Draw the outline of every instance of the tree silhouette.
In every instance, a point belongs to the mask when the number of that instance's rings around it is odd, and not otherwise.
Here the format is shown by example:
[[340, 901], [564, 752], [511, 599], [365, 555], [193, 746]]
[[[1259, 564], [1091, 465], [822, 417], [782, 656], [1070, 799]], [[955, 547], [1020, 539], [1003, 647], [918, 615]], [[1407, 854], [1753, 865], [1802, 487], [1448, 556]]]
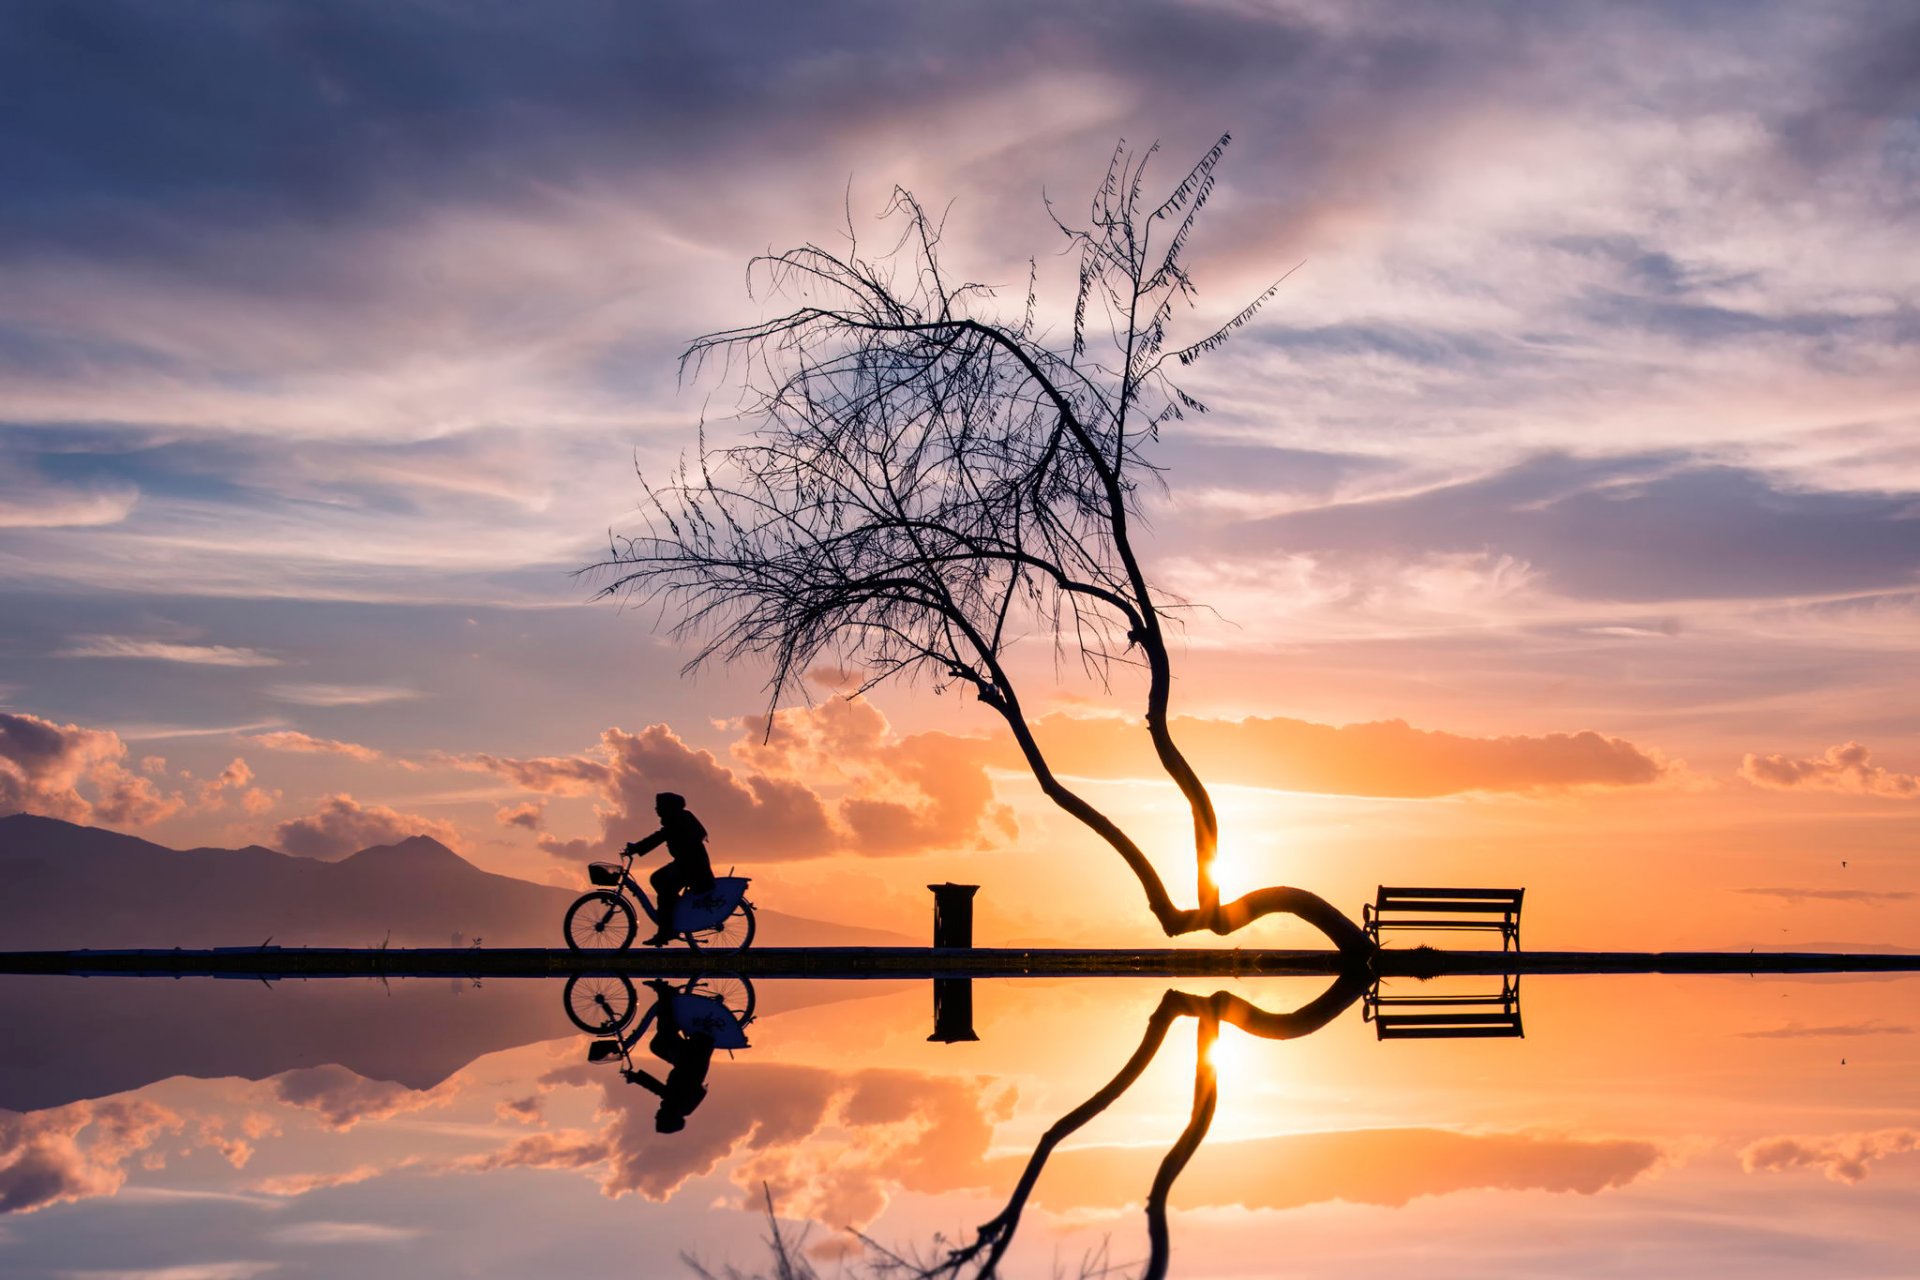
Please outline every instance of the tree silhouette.
[[1055, 1148], [1125, 1095], [1157, 1055], [1174, 1022], [1183, 1016], [1196, 1019], [1195, 1085], [1189, 1121], [1157, 1167], [1145, 1200], [1149, 1253], [1140, 1280], [1158, 1280], [1166, 1275], [1171, 1253], [1168, 1213], [1172, 1188], [1207, 1135], [1218, 1103], [1218, 1078], [1210, 1053], [1223, 1021], [1264, 1040], [1298, 1039], [1323, 1028], [1362, 996], [1373, 979], [1366, 969], [1356, 966], [1342, 971], [1322, 994], [1293, 1012], [1281, 1013], [1263, 1009], [1230, 992], [1218, 991], [1209, 996], [1169, 989], [1149, 1017], [1141, 1042], [1117, 1074], [1084, 1102], [1060, 1118], [1041, 1136], [1004, 1207], [965, 1243], [926, 1261], [904, 1258], [865, 1241], [879, 1256], [878, 1272], [911, 1280], [992, 1280], [1015, 1237], [1027, 1205]]
[[[1170, 329], [1196, 294], [1183, 257], [1229, 139], [1223, 136], [1158, 204], [1143, 196], [1148, 153], [1117, 147], [1082, 228], [1054, 219], [1078, 258], [1078, 283], [1067, 338], [1053, 342], [1041, 322], [1034, 272], [1017, 321], [993, 311], [993, 289], [950, 276], [941, 261], [941, 226], [908, 191], [896, 188], [885, 215], [900, 234], [880, 256], [864, 257], [850, 227], [841, 253], [812, 244], [754, 259], [748, 280], [792, 305], [774, 319], [697, 338], [682, 358], [683, 375], [716, 361], [741, 391], [743, 413], [757, 428], [743, 444], [701, 451], [666, 483], [647, 486], [648, 534], [612, 543], [603, 594], [634, 596], [680, 610], [676, 633], [699, 643], [689, 666], [748, 658], [769, 662], [772, 705], [818, 662], [860, 669], [867, 688], [899, 676], [970, 689], [1006, 721], [1043, 793], [1120, 853], [1166, 934], [1233, 931], [1268, 913], [1291, 913], [1320, 928], [1345, 952], [1367, 949], [1366, 934], [1324, 899], [1300, 889], [1270, 886], [1223, 904], [1213, 872], [1219, 829], [1210, 795], [1170, 734], [1169, 611], [1182, 603], [1150, 584], [1135, 543], [1140, 487], [1157, 476], [1144, 451], [1166, 425], [1206, 407], [1173, 383], [1170, 373], [1220, 346], [1275, 293], [1277, 281], [1220, 327], [1184, 345], [1170, 345]], [[1198, 906], [1178, 907], [1140, 844], [1056, 774], [1035, 734], [1006, 660], [1017, 639], [1037, 630], [1106, 687], [1116, 665], [1145, 671], [1144, 723], [1159, 762], [1191, 807]]]

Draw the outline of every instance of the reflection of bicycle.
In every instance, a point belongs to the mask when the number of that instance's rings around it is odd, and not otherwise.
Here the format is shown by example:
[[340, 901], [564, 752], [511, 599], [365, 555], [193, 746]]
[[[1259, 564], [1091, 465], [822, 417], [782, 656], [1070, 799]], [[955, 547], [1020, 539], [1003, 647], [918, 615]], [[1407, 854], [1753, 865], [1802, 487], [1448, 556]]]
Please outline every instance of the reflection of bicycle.
[[[622, 975], [575, 975], [566, 980], [563, 997], [568, 1018], [584, 1032], [614, 1038], [597, 1041], [590, 1052], [590, 1061], [602, 1061], [617, 1054], [624, 1056], [645, 1036], [657, 1012], [651, 1007], [630, 1034], [625, 1031], [639, 1005], [634, 984]], [[749, 1047], [744, 1030], [754, 1018], [755, 992], [750, 982], [739, 975], [709, 975], [688, 979], [671, 997], [674, 1017], [682, 1029], [710, 1036], [716, 1048], [737, 1049]]]
[[[659, 916], [652, 898], [630, 874], [634, 855], [628, 852], [621, 863], [596, 862], [589, 865], [590, 881], [598, 887], [577, 899], [565, 913], [564, 930], [569, 947], [575, 950], [617, 951], [630, 948], [637, 931], [636, 900], [649, 921], [659, 925]], [[749, 877], [716, 877], [710, 889], [682, 893], [670, 931], [684, 937], [692, 949], [735, 950], [750, 945], [756, 928], [753, 907], [744, 897]]]

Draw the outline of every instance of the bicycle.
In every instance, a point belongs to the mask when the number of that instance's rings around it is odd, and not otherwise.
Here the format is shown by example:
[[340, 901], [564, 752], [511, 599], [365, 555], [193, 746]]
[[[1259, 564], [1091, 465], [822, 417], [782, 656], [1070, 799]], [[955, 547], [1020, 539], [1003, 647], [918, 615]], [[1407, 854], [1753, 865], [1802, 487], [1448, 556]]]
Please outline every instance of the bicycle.
[[[635, 854], [625, 853], [622, 863], [596, 862], [589, 864], [589, 881], [597, 887], [582, 895], [568, 909], [562, 926], [570, 949], [578, 951], [624, 951], [632, 945], [637, 929], [636, 900], [649, 921], [659, 925], [659, 916], [652, 898], [630, 873]], [[671, 929], [685, 939], [693, 950], [740, 950], [751, 944], [755, 931], [754, 908], [744, 897], [750, 877], [715, 877], [712, 888], [682, 893]]]
[[[568, 1018], [583, 1032], [601, 1037], [590, 1050], [589, 1061], [599, 1062], [616, 1054], [630, 1058], [630, 1049], [644, 1037], [656, 1013], [651, 1007], [630, 1035], [623, 1030], [632, 1021], [639, 1002], [634, 984], [623, 975], [575, 974], [568, 979], [562, 995]], [[682, 1027], [708, 1035], [719, 1049], [749, 1048], [744, 1029], [753, 1021], [756, 998], [752, 984], [740, 975], [722, 974], [689, 978], [672, 997], [675, 1019]]]

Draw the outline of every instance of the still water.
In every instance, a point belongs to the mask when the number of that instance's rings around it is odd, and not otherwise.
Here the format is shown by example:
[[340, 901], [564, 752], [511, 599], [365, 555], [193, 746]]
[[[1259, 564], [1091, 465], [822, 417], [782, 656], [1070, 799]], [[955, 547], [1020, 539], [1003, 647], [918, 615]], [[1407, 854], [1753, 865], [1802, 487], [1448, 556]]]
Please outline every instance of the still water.
[[[582, 1032], [555, 982], [0, 978], [0, 1274], [9, 1277], [447, 1277], [776, 1275], [772, 1228], [822, 1277], [970, 1257], [969, 1276], [1002, 1244], [1004, 1276], [1140, 1275], [1162, 1228], [1171, 1276], [1571, 1276], [1920, 1277], [1920, 978], [1527, 977], [1523, 1037], [1380, 1040], [1359, 993], [1300, 978], [1167, 980], [1093, 979], [975, 981], [970, 1021], [949, 1002], [936, 1039], [931, 983], [760, 981], [658, 991], [575, 993], [575, 1015], [618, 1021], [617, 1036]], [[662, 1016], [689, 1038], [718, 1032], [705, 1071], [663, 1060]], [[1385, 994], [1451, 994], [1443, 985], [1403, 984]], [[662, 1123], [664, 1091], [685, 1124]]]

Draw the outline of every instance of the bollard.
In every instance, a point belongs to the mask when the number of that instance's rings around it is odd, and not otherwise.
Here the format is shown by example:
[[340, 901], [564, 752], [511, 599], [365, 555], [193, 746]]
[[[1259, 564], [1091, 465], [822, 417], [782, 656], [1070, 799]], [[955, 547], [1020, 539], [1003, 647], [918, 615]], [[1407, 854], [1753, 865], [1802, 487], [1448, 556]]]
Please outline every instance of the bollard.
[[938, 948], [972, 948], [973, 897], [980, 886], [945, 883], [928, 885], [935, 897], [933, 947]]
[[933, 980], [934, 1008], [934, 1029], [928, 1040], [932, 1042], [948, 1043], [977, 1041], [978, 1037], [973, 1028], [972, 979], [963, 978], [937, 978]]

